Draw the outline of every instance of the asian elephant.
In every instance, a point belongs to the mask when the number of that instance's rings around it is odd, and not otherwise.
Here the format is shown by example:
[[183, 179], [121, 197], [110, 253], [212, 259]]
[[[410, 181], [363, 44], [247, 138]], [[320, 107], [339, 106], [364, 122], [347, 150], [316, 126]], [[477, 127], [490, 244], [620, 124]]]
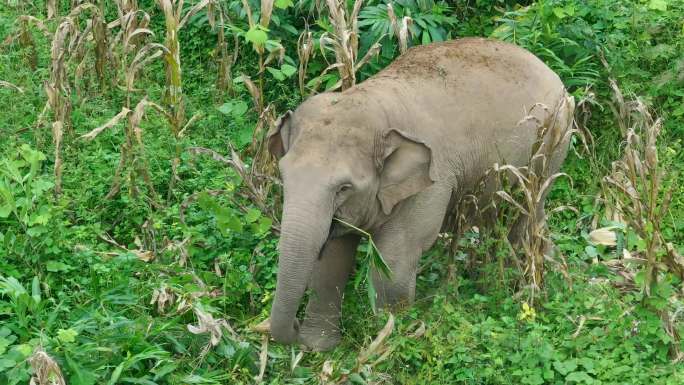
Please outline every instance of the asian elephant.
[[[540, 103], [556, 111], [552, 117], [536, 114], [538, 118], [567, 131], [572, 125], [574, 103], [556, 74], [530, 52], [511, 44], [482, 38], [468, 38], [411, 48], [381, 72], [359, 84], [339, 93], [323, 93], [310, 97], [295, 110], [282, 115], [266, 137], [270, 152], [279, 159], [284, 195], [276, 291], [270, 318], [271, 336], [280, 343], [302, 343], [315, 350], [328, 350], [340, 341], [341, 303], [345, 286], [354, 265], [360, 235], [332, 219], [337, 218], [369, 232], [392, 273], [389, 278], [376, 271], [372, 272], [372, 280], [378, 294], [377, 303], [382, 306], [413, 302], [420, 255], [433, 245], [443, 225], [450, 204], [475, 186], [494, 163], [524, 166], [529, 162], [533, 145], [537, 139], [537, 125], [521, 123]], [[569, 142], [566, 138], [551, 160], [552, 170], [558, 170], [566, 155]], [[310, 293], [303, 323], [297, 320], [298, 307], [308, 287]]]

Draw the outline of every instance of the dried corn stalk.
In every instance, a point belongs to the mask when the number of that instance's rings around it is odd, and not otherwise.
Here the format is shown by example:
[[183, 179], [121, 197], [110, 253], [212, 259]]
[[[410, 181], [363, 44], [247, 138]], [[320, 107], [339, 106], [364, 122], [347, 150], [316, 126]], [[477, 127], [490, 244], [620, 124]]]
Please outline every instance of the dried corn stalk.
[[[575, 130], [566, 128], [565, 122], [559, 121], [559, 114], [564, 108], [572, 111], [574, 103], [571, 96], [562, 99], [552, 111], [542, 104], [536, 104], [519, 124], [532, 124], [537, 126], [537, 139], [533, 147], [527, 167], [516, 167], [512, 165], [495, 165], [493, 170], [499, 177], [499, 186], [514, 186], [510, 191], [500, 190], [495, 193], [498, 200], [507, 202], [517, 213], [517, 220], [519, 228], [510, 229], [517, 232], [514, 236], [522, 248], [524, 257], [523, 272], [527, 286], [531, 289], [529, 302], [533, 303], [537, 292], [543, 286], [546, 260], [552, 260], [550, 239], [543, 204], [545, 198], [555, 180], [568, 175], [559, 172], [550, 174], [554, 156], [566, 146]], [[543, 117], [539, 118], [534, 110], [542, 110]], [[565, 271], [565, 262], [561, 260], [561, 268]]]
[[298, 82], [301, 96], [305, 95], [304, 87], [307, 69], [310, 58], [312, 57], [314, 45], [312, 35], [307, 26], [306, 30], [299, 36], [298, 40], [297, 49], [299, 61], [298, 72]]
[[151, 107], [164, 114], [166, 114], [162, 107], [150, 101], [145, 97], [131, 110], [126, 107], [122, 108], [121, 112], [104, 124], [81, 136], [81, 139], [92, 140], [105, 130], [115, 126], [126, 117], [127, 123], [124, 130], [125, 140], [120, 149], [120, 159], [113, 178], [112, 184], [106, 198], [110, 199], [120, 192], [122, 181], [122, 177], [125, 173], [126, 178], [129, 182], [129, 191], [132, 196], [136, 196], [139, 192], [136, 180], [141, 177], [151, 196], [152, 203], [156, 205], [156, 192], [153, 185], [152, 179], [149, 173], [149, 164], [146, 157], [145, 149], [140, 125], [143, 118], [146, 107]]
[[176, 183], [179, 179], [178, 172], [182, 150], [180, 139], [187, 128], [182, 83], [179, 32], [192, 16], [215, 1], [211, 0], [201, 0], [183, 15], [184, 0], [157, 0], [157, 4], [162, 11], [165, 19], [166, 35], [164, 44], [166, 48], [164, 56], [166, 72], [166, 89], [164, 101], [174, 140], [174, 157], [171, 164], [172, 174], [168, 191], [170, 196], [173, 192]]
[[334, 30], [333, 34], [325, 33], [320, 37], [320, 44], [321, 50], [324, 56], [326, 49], [334, 52], [336, 60], [334, 64], [329, 65], [323, 73], [331, 69], [337, 69], [340, 76], [340, 81], [332, 89], [341, 88], [343, 90], [350, 88], [356, 83], [356, 72], [374, 56], [378, 53], [381, 47], [378, 42], [372, 45], [363, 58], [358, 59], [358, 41], [359, 37], [358, 20], [358, 15], [364, 0], [356, 0], [351, 13], [347, 16], [346, 5], [346, 1], [342, 0], [326, 0], [329, 13], [329, 18]]
[[66, 385], [66, 382], [59, 366], [54, 359], [47, 354], [43, 349], [38, 347], [28, 360], [33, 371], [33, 375], [30, 380], [29, 385]]
[[408, 41], [410, 37], [410, 27], [413, 23], [413, 19], [408, 16], [404, 16], [401, 21], [401, 24], [399, 23], [391, 3], [387, 3], [387, 8], [388, 16], [390, 20], [391, 26], [394, 36], [398, 39], [399, 43], [400, 52], [403, 53], [408, 49]]

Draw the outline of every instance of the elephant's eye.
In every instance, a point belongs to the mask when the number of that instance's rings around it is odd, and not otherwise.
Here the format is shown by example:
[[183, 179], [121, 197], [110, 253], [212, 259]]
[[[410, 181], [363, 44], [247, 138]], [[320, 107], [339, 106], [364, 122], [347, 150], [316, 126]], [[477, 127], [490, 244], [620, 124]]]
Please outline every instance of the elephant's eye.
[[338, 189], [338, 193], [343, 193], [348, 191], [351, 190], [352, 186], [350, 183], [344, 183], [346, 184], [342, 184]]

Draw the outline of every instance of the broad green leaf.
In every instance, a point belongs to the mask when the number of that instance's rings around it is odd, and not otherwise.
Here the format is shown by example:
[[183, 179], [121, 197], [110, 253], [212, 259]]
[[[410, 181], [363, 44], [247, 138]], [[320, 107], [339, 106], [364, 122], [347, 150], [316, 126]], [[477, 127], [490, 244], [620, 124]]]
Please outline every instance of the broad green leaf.
[[281, 81], [285, 80], [285, 76], [280, 70], [270, 67], [266, 67], [267, 71], [277, 80]]
[[236, 118], [238, 117], [242, 117], [248, 109], [248, 105], [243, 101], [238, 100], [234, 101], [231, 101], [223, 104], [217, 108], [221, 113], [232, 116]]
[[62, 342], [65, 343], [70, 343], [75, 341], [75, 338], [78, 334], [78, 332], [70, 328], [68, 329], [59, 329], [57, 332], [57, 339]]
[[46, 267], [47, 271], [54, 272], [67, 271], [72, 267], [60, 261], [56, 261], [52, 260], [46, 263]]
[[667, 5], [667, 0], [650, 0], [648, 7], [649, 9], [663, 11], [667, 11], [668, 3]]
[[17, 363], [13, 360], [5, 358], [0, 358], [0, 373], [4, 372], [7, 369], [14, 367], [16, 364]]
[[591, 384], [595, 381], [585, 372], [581, 371], [575, 371], [577, 372], [573, 372], [566, 376], [566, 381], [572, 381], [578, 383], [582, 383]]
[[275, 0], [274, 5], [277, 8], [281, 9], [285, 9], [290, 7], [294, 5], [293, 1], [291, 0]]
[[262, 235], [269, 231], [270, 230], [272, 225], [272, 221], [270, 218], [261, 216], [258, 221], [256, 225], [255, 226], [255, 231], [256, 235]]
[[564, 8], [562, 7], [554, 7], [552, 10], [555, 16], [559, 18], [559, 19], [563, 19], [566, 15], [566, 12]]
[[15, 350], [25, 358], [30, 356], [33, 352], [33, 348], [31, 345], [27, 344], [22, 344], [18, 345], [15, 345], [13, 349]]
[[201, 208], [206, 211], [209, 211], [213, 213], [217, 208], [218, 206], [215, 200], [206, 192], [201, 192], [198, 197], [198, 203], [200, 207]]
[[252, 223], [259, 219], [261, 217], [261, 213], [258, 209], [254, 208], [250, 208], [246, 214], [245, 217], [245, 221], [248, 223]]
[[215, 214], [216, 216], [217, 226], [222, 233], [226, 234], [228, 229], [236, 232], [241, 232], [243, 228], [243, 225], [239, 218], [233, 213], [233, 211], [225, 207], [220, 207]]
[[11, 343], [10, 340], [3, 337], [0, 337], [0, 355], [4, 354], [5, 353], [7, 349], [6, 349], [10, 344]]
[[263, 46], [266, 42], [268, 40], [268, 36], [266, 32], [265, 32], [256, 25], [245, 33], [246, 40], [254, 44], [259, 46]]
[[280, 71], [288, 78], [292, 76], [298, 72], [298, 69], [295, 67], [291, 65], [287, 64], [283, 64], [281, 67]]

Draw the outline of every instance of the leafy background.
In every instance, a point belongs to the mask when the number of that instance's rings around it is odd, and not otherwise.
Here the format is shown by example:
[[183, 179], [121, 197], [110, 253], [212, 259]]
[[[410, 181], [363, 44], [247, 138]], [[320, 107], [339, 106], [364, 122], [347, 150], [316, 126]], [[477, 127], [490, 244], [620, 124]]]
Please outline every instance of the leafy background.
[[[684, 307], [681, 280], [663, 267], [648, 293], [641, 266], [613, 269], [625, 249], [638, 253], [642, 242], [627, 225], [616, 230], [619, 248], [594, 243], [590, 235], [597, 226], [615, 225], [598, 198], [612, 161], [619, 158], [623, 140], [615, 112], [614, 79], [628, 99], [640, 97], [664, 123], [657, 150], [666, 170], [665, 185], [673, 187], [672, 202], [660, 225], [662, 234], [681, 254], [684, 243], [684, 196], [676, 178], [682, 169], [684, 49], [684, 2], [677, 0], [611, 0], [469, 1], [395, 0], [391, 6], [397, 18], [411, 17], [409, 46], [469, 36], [486, 36], [513, 42], [532, 51], [558, 73], [574, 96], [585, 104], [577, 119], [594, 139], [591, 152], [576, 138], [564, 169], [573, 181], [558, 180], [548, 206], [573, 205], [577, 210], [554, 214], [549, 220], [552, 236], [565, 257], [566, 270], [548, 268], [543, 296], [531, 307], [509, 276], [499, 277], [496, 264], [477, 262], [487, 250], [487, 240], [470, 231], [460, 242], [462, 252], [450, 253], [447, 240], [441, 241], [423, 258], [415, 306], [399, 313], [379, 352], [367, 348], [391, 316], [385, 313], [372, 316], [363, 274], [358, 275], [345, 294], [342, 345], [330, 353], [303, 352], [300, 348], [271, 344], [252, 327], [267, 317], [275, 285], [278, 191], [275, 184], [261, 206], [247, 193], [245, 176], [228, 163], [189, 150], [200, 146], [232, 160], [229, 144], [247, 165], [257, 166], [259, 153], [251, 147], [270, 115], [296, 107], [318, 85], [319, 90], [334, 88], [341, 79], [337, 70], [323, 71], [337, 59], [329, 47], [320, 48], [320, 37], [335, 34], [325, 3], [308, 0], [277, 0], [267, 27], [257, 24], [263, 4], [256, 1], [218, 1], [227, 18], [219, 28], [205, 8], [191, 15], [178, 35], [185, 117], [200, 116], [179, 136], [171, 119], [151, 108], [139, 124], [144, 151], [130, 158], [146, 167], [151, 179], [148, 187], [134, 171], [126, 173], [119, 193], [106, 199], [128, 135], [124, 120], [89, 141], [80, 137], [146, 97], [168, 109], [164, 60], [150, 60], [138, 74], [132, 91], [121, 85], [127, 68], [110, 61], [105, 84], [92, 73], [75, 80], [77, 61], [65, 65], [72, 88], [80, 84], [81, 94], [70, 92], [72, 128], [63, 134], [61, 194], [56, 195], [56, 145], [49, 121], [57, 119], [55, 110], [42, 115], [48, 94], [44, 86], [53, 72], [49, 46], [58, 24], [76, 4], [57, 2], [56, 16], [47, 20], [49, 2], [9, 0], [0, 3], [0, 79], [21, 88], [0, 87], [0, 310], [0, 383], [23, 384], [36, 375], [35, 353], [45, 351], [70, 384], [311, 384], [315, 383], [488, 384], [680, 384], [684, 379], [681, 357]], [[358, 15], [359, 59], [379, 41], [381, 48], [355, 75], [359, 82], [377, 72], [401, 53], [385, 1], [365, 0]], [[159, 1], [139, 0], [136, 6], [150, 15], [148, 42], [163, 43], [168, 27]], [[29, 26], [33, 46], [12, 38], [25, 25], [19, 15], [34, 15], [48, 32]], [[300, 34], [312, 32], [312, 57], [302, 70]], [[228, 82], [218, 82], [222, 62], [221, 35], [231, 56]], [[107, 23], [119, 19], [115, 2], [96, 3]], [[201, 2], [185, 1], [183, 15]], [[170, 165], [176, 155], [180, 162], [175, 172]], [[250, 92], [250, 77], [261, 94]], [[172, 187], [173, 173], [180, 178]]]

